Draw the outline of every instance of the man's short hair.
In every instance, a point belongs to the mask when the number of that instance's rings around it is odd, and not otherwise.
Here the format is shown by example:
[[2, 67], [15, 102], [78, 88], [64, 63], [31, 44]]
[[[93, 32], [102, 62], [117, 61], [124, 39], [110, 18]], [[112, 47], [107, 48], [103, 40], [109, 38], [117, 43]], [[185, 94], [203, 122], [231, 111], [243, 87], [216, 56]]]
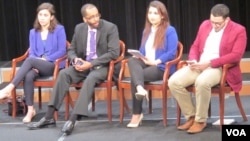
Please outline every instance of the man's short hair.
[[227, 6], [224, 4], [215, 4], [217, 5], [213, 6], [210, 13], [215, 17], [220, 17], [221, 15], [224, 19], [228, 17], [229, 17], [230, 10], [229, 10], [228, 6]]
[[81, 9], [82, 18], [83, 17], [87, 16], [86, 15], [86, 9], [92, 8], [96, 8], [96, 6], [92, 4], [88, 3], [86, 4], [84, 4]]

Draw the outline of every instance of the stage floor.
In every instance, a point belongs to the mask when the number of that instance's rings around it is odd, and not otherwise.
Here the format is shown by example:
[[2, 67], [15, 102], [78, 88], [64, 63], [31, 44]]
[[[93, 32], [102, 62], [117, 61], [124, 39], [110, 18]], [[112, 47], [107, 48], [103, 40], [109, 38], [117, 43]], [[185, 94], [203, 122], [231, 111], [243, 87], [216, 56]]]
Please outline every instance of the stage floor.
[[[218, 120], [218, 97], [212, 97], [212, 117], [208, 121], [208, 126], [202, 133], [191, 135], [183, 131], [178, 131], [175, 126], [176, 116], [176, 110], [175, 103], [170, 97], [168, 100], [168, 124], [165, 128], [162, 123], [161, 108], [161, 100], [157, 99], [153, 100], [153, 114], [147, 114], [147, 106], [144, 102], [144, 118], [141, 127], [131, 129], [126, 127], [132, 114], [126, 113], [123, 125], [119, 123], [119, 101], [113, 101], [113, 122], [108, 124], [106, 110], [106, 101], [96, 101], [96, 111], [98, 114], [98, 118], [90, 119], [83, 119], [77, 122], [72, 134], [66, 137], [61, 138], [60, 130], [65, 122], [64, 117], [64, 104], [61, 108], [59, 114], [59, 118], [57, 122], [57, 126], [53, 128], [46, 128], [39, 130], [27, 130], [26, 125], [21, 122], [23, 117], [18, 117], [14, 119], [10, 117], [6, 113], [2, 112], [7, 108], [7, 104], [0, 104], [0, 141], [45, 141], [43, 140], [51, 141], [84, 141], [82, 140], [91, 141], [150, 141], [154, 140], [159, 141], [221, 141], [221, 132], [219, 126], [213, 125], [211, 124]], [[249, 125], [250, 121], [245, 122], [243, 121], [236, 105], [234, 97], [230, 97], [225, 100], [225, 119], [234, 119], [237, 121], [233, 124]], [[248, 118], [250, 120], [250, 96], [242, 96], [241, 99]], [[44, 115], [47, 108], [44, 102], [42, 111], [37, 108], [37, 114], [33, 121], [36, 122]], [[130, 106], [132, 101], [127, 101]], [[181, 122], [184, 122], [183, 117]]]

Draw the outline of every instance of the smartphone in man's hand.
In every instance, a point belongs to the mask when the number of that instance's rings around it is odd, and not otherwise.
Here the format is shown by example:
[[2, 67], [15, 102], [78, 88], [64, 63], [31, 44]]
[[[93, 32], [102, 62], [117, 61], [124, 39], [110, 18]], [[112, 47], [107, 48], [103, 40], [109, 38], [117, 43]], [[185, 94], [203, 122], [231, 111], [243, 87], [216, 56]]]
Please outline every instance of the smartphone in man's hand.
[[190, 65], [197, 63], [196, 60], [187, 60], [186, 62]]
[[79, 60], [74, 64], [79, 65], [83, 65], [83, 62]]

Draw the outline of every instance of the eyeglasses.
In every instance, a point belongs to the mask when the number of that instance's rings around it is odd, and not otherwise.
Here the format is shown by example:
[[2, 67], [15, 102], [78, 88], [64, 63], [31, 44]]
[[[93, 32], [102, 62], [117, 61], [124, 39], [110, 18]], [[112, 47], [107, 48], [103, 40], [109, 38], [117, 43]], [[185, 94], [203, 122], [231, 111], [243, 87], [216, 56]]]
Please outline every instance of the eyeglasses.
[[225, 20], [224, 20], [220, 22], [216, 22], [212, 21], [210, 22], [216, 26], [222, 26], [220, 25], [224, 24]]
[[102, 15], [98, 13], [97, 15], [93, 15], [89, 17], [84, 17], [88, 20], [92, 20], [96, 18], [98, 18], [98, 20], [101, 16]]

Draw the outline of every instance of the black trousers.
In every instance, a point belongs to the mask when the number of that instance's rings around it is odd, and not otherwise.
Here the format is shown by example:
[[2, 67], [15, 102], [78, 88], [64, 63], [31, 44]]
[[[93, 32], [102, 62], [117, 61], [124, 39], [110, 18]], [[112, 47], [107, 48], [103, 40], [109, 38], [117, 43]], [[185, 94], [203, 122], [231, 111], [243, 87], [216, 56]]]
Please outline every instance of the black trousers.
[[[20, 67], [12, 81], [12, 82], [16, 88], [20, 82], [23, 81], [24, 86], [23, 86], [26, 103], [29, 106], [33, 105], [34, 99], [34, 86], [33, 81], [39, 76], [50, 76], [53, 74], [54, 68], [54, 63], [50, 62], [37, 58], [27, 58], [23, 63], [21, 67]], [[36, 73], [33, 69], [33, 68], [38, 70], [39, 73]]]
[[135, 96], [136, 91], [137, 93], [136, 87], [139, 85], [144, 86], [144, 82], [149, 81], [151, 81], [162, 80], [164, 72], [165, 71], [160, 70], [157, 66], [151, 66], [147, 65], [141, 60], [134, 57], [130, 57], [132, 58], [129, 58], [128, 63], [129, 70], [131, 77], [131, 91], [133, 103], [133, 114], [141, 114], [142, 112], [142, 100], [137, 100]]

